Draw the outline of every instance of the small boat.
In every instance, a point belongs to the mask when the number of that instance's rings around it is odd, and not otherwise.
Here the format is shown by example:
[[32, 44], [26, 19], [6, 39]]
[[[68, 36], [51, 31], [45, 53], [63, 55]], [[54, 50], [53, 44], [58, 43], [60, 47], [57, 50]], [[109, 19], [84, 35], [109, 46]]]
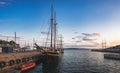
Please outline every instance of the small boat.
[[21, 70], [24, 71], [34, 68], [36, 65], [37, 64], [33, 61], [30, 62], [25, 64], [24, 63], [21, 67]]

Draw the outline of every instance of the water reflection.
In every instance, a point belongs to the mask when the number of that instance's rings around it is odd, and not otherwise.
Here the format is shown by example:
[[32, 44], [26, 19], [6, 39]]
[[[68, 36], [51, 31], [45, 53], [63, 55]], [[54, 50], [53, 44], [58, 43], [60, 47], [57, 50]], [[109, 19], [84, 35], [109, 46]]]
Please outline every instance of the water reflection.
[[52, 62], [48, 63], [43, 63], [42, 65], [43, 67], [42, 66], [43, 73], [60, 73], [59, 67], [59, 63], [55, 62]]
[[65, 50], [65, 52], [58, 60], [54, 61], [49, 60], [43, 61], [43, 63], [36, 64], [38, 65], [33, 69], [26, 72], [24, 73], [120, 73], [120, 61], [118, 60], [114, 60], [104, 59], [104, 55], [103, 57], [104, 53], [102, 52], [93, 52], [85, 50], [86, 51], [82, 50]]
[[43, 73], [60, 73], [60, 66], [61, 58], [60, 57], [54, 58], [56, 57], [47, 57], [47, 58], [42, 64], [42, 69]]

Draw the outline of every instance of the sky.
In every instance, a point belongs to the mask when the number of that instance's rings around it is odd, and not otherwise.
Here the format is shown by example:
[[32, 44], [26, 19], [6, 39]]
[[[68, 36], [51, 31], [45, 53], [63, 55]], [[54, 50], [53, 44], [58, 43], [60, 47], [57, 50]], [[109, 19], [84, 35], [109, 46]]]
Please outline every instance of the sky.
[[[118, 45], [120, 44], [120, 32], [119, 34], [120, 28], [120, 0], [0, 0], [0, 39], [9, 40], [14, 40], [14, 32], [18, 33], [16, 34], [18, 35], [16, 36], [21, 38], [16, 41], [21, 44], [23, 46], [25, 43], [32, 44], [34, 38], [36, 42], [40, 45], [45, 45], [45, 39], [47, 34], [43, 33], [48, 31], [50, 23], [51, 11], [51, 4], [53, 4], [54, 8], [55, 13], [56, 11], [57, 28], [59, 33], [57, 34], [62, 34], [64, 47], [84, 48], [93, 48], [100, 49], [101, 47], [101, 43], [106, 41], [106, 46], [108, 47]], [[4, 37], [6, 36], [11, 36], [8, 38]]]

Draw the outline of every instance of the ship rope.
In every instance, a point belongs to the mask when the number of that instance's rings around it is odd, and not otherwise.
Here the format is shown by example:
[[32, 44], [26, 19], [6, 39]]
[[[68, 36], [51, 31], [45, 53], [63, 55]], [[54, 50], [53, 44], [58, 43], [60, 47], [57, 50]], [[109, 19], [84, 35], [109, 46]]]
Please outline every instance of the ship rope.
[[48, 43], [50, 31], [50, 26], [49, 24], [49, 29], [47, 35], [47, 36], [45, 44], [45, 48], [46, 48]]

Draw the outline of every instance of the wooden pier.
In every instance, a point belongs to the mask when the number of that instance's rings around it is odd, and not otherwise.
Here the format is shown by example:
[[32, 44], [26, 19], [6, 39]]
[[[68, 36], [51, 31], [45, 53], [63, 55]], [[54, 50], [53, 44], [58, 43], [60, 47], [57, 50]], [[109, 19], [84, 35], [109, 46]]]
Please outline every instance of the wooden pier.
[[43, 55], [41, 51], [31, 51], [29, 52], [24, 52], [10, 53], [0, 54], [0, 73], [9, 69], [14, 69], [22, 67], [20, 66], [28, 62], [34, 61], [35, 62], [41, 60], [41, 59]]

